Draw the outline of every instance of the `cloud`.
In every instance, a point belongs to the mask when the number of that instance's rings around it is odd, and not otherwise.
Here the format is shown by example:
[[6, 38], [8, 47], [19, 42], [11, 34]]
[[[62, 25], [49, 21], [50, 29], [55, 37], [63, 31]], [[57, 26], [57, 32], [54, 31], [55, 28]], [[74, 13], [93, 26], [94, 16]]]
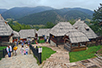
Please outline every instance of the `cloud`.
[[50, 6], [51, 7], [60, 9], [61, 8], [69, 8], [78, 7], [85, 8], [93, 10], [97, 8], [99, 5], [99, 3], [102, 3], [102, 0], [0, 0], [0, 8], [6, 8], [10, 9], [8, 8], [19, 7], [30, 7], [43, 6]]

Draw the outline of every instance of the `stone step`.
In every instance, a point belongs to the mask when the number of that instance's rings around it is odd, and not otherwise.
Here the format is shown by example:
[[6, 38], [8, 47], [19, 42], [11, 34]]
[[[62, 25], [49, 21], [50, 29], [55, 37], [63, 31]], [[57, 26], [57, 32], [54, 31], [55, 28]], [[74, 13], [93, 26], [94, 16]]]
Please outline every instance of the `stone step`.
[[98, 60], [102, 65], [102, 59], [96, 58], [96, 60]]
[[94, 60], [93, 58], [93, 61], [100, 65], [101, 67], [102, 65], [102, 63], [99, 62], [99, 60], [95, 58]]

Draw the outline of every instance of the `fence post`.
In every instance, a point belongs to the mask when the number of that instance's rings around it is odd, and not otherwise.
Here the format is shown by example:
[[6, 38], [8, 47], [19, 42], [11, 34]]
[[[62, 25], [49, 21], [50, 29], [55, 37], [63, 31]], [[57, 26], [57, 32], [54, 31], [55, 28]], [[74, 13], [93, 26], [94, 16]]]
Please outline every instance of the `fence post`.
[[5, 56], [5, 49], [3, 49], [3, 59]]
[[41, 46], [38, 50], [38, 55], [39, 53], [38, 57], [39, 55], [39, 61], [41, 65], [42, 62], [41, 56], [42, 50]]
[[42, 63], [41, 54], [40, 52], [39, 54], [39, 59], [40, 65]]

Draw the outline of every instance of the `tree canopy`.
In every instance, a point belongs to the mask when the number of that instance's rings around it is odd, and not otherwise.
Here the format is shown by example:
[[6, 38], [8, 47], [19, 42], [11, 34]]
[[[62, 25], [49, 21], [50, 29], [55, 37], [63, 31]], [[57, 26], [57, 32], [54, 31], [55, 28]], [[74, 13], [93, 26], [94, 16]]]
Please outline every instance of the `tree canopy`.
[[22, 29], [31, 29], [31, 27], [29, 25], [21, 24], [17, 22], [15, 22], [12, 20], [8, 22], [8, 23], [12, 29], [18, 32]]
[[98, 34], [96, 35], [102, 36], [102, 26], [98, 24], [102, 22], [102, 4], [100, 4], [100, 8], [99, 6], [97, 10], [94, 10], [93, 19], [93, 21], [89, 22], [93, 24], [90, 26], [95, 32], [96, 33]]
[[99, 6], [97, 10], [94, 10], [93, 19], [95, 21], [101, 22], [102, 20], [102, 4], [100, 4], [100, 8]]

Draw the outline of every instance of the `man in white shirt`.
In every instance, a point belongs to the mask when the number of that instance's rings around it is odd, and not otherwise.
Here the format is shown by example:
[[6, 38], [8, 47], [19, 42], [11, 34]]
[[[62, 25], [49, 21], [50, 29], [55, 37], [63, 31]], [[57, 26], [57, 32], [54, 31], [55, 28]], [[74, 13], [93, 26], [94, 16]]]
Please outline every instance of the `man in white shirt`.
[[6, 49], [8, 54], [8, 57], [11, 57], [11, 54], [12, 48], [9, 44]]

